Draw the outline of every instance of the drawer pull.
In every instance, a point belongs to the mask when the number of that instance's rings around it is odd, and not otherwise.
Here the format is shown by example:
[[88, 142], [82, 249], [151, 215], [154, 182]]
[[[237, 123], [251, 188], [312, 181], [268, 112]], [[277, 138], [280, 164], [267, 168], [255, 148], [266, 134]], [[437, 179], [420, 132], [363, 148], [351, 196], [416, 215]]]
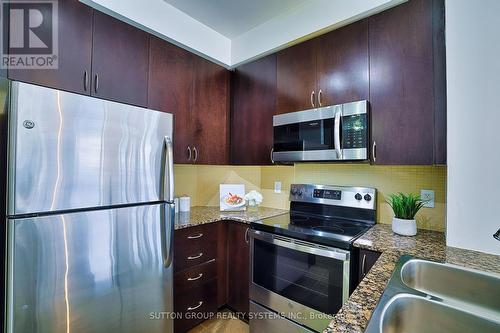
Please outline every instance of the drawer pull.
[[194, 277], [191, 277], [187, 278], [187, 281], [195, 281], [199, 279], [203, 276], [203, 273], [200, 273], [198, 276], [193, 278]]
[[204, 301], [199, 301], [198, 305], [193, 307], [189, 307], [188, 306], [187, 311], [189, 311], [195, 310], [202, 306], [203, 302]]
[[194, 256], [188, 256], [187, 258], [188, 260], [192, 260], [200, 258], [203, 256], [203, 253], [199, 253], [198, 255]]
[[189, 236], [186, 238], [191, 239], [197, 239], [203, 237], [203, 233], [200, 233], [200, 234], [193, 236]]

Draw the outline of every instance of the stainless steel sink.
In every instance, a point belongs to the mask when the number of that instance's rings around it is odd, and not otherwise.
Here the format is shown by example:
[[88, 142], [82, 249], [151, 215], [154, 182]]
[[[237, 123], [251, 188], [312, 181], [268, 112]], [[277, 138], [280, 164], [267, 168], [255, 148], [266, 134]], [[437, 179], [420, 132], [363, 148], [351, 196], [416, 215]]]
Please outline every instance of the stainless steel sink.
[[411, 288], [426, 294], [440, 298], [445, 302], [466, 308], [475, 312], [500, 316], [500, 284], [500, 280], [498, 276], [451, 265], [438, 263], [417, 259], [411, 259], [404, 264], [401, 269], [401, 278], [404, 284]]
[[480, 333], [500, 332], [500, 275], [485, 273], [452, 265], [436, 263], [407, 256], [402, 256], [396, 267], [388, 284], [379, 302], [372, 315], [365, 332], [370, 333], [415, 333], [419, 332], [432, 333], [444, 332], [463, 333]]
[[497, 333], [500, 329], [500, 324], [471, 314], [443, 304], [436, 301], [429, 300], [420, 296], [405, 294], [399, 294], [391, 299], [387, 304], [382, 315], [382, 319], [379, 332], [388, 333], [420, 332], [431, 333], [448, 333], [452, 332], [471, 333]]

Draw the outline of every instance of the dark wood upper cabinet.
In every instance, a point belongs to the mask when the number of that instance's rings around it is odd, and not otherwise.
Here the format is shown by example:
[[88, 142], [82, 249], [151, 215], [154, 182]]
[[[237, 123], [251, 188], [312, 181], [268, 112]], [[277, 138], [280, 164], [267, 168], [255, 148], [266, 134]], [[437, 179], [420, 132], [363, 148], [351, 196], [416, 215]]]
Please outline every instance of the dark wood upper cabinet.
[[229, 160], [229, 71], [226, 69], [202, 58], [196, 56], [195, 63], [195, 72], [193, 106], [192, 114], [193, 120], [193, 155], [194, 163], [201, 164], [228, 164]]
[[273, 143], [273, 128], [272, 117], [274, 113], [276, 100], [276, 55], [274, 54], [239, 67], [233, 72], [232, 80], [231, 141], [231, 163], [241, 165], [264, 165], [271, 164], [270, 154]]
[[141, 106], [147, 107], [149, 35], [145, 32], [121, 21], [100, 12], [94, 10], [92, 74], [92, 95], [103, 98]]
[[148, 89], [148, 107], [154, 109], [174, 114], [174, 163], [221, 164], [227, 164], [229, 159], [229, 71], [224, 68], [160, 39], [156, 37], [151, 37]]
[[92, 22], [93, 12], [92, 8], [85, 5], [76, 0], [58, 1], [58, 69], [21, 69], [8, 71], [8, 75], [10, 79], [32, 83], [53, 88], [84, 94], [90, 94], [91, 56], [92, 58]]
[[316, 96], [315, 95], [317, 87], [316, 66], [316, 54], [317, 38], [304, 42], [281, 51], [277, 53], [277, 83], [276, 108], [275, 113], [278, 114], [299, 111], [307, 109], [314, 108], [316, 103]]
[[279, 52], [277, 58], [277, 92], [276, 113], [278, 114], [367, 99], [369, 95], [369, 66], [368, 43], [368, 24], [366, 19], [347, 26], [289, 48]]
[[234, 310], [247, 314], [249, 310], [249, 277], [250, 255], [250, 248], [248, 234], [249, 225], [235, 222], [228, 222], [227, 244], [228, 256], [228, 305]]
[[[369, 18], [370, 82], [370, 96], [373, 143], [375, 147], [373, 162], [380, 164], [424, 164], [443, 163], [445, 140], [442, 133], [446, 131], [446, 122], [442, 120], [446, 113], [444, 81], [444, 38], [440, 37], [444, 31], [444, 2], [440, 0], [413, 0]], [[434, 153], [438, 146], [440, 157], [436, 159]], [[435, 119], [442, 119], [439, 123], [435, 123]], [[435, 68], [437, 62], [440, 67]]]
[[192, 144], [191, 113], [193, 97], [194, 77], [194, 55], [187, 51], [156, 37], [151, 36], [150, 45], [150, 50], [148, 90], [148, 108], [154, 109], [174, 114], [174, 159], [175, 163], [190, 163], [192, 159], [192, 151], [191, 154], [191, 160], [188, 148]]
[[368, 100], [369, 96], [369, 65], [368, 42], [368, 24], [367, 20], [362, 20], [328, 33], [318, 38], [317, 61], [318, 93], [318, 105], [326, 106], [339, 104], [361, 100]]

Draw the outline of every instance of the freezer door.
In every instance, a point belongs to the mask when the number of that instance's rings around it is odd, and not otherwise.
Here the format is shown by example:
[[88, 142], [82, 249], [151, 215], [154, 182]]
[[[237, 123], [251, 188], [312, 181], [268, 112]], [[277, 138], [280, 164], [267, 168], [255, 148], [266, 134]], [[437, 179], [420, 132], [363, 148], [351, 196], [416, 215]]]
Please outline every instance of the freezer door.
[[112, 332], [129, 333], [164, 333], [173, 331], [173, 322], [168, 315], [173, 310], [171, 246], [172, 242], [174, 214], [172, 205], [158, 204], [125, 208], [12, 220], [8, 220], [8, 227], [7, 324], [7, 333], [108, 333]]
[[9, 177], [8, 216], [22, 214], [137, 203], [153, 202], [165, 199], [163, 187], [171, 183], [164, 175], [173, 173], [168, 168], [167, 140], [172, 138], [173, 115], [142, 108], [18, 82], [12, 82], [9, 116]]

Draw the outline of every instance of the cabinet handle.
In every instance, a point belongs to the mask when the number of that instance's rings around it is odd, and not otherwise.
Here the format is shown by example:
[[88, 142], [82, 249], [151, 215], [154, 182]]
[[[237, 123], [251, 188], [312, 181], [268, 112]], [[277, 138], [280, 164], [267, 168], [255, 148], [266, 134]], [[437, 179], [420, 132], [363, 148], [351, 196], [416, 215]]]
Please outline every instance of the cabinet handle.
[[322, 97], [321, 99], [322, 95], [322, 90], [320, 89], [318, 93], [318, 103], [321, 108], [322, 105]]
[[197, 151], [196, 147], [193, 147], [194, 156], [193, 161], [195, 164], [198, 158], [198, 149]]
[[364, 277], [366, 275], [365, 271], [366, 255], [367, 254], [363, 254], [362, 263], [361, 269], [362, 277]]
[[203, 276], [203, 273], [201, 273], [196, 277], [192, 278], [192, 277], [187, 278], [187, 281], [195, 281], [199, 279]]
[[315, 95], [315, 91], [313, 91], [315, 90], [311, 91], [310, 97], [310, 101], [313, 108], [315, 107], [314, 100]]
[[372, 150], [372, 156], [373, 162], [376, 162], [376, 141], [373, 141]]
[[245, 232], [245, 241], [248, 245], [250, 240], [249, 237], [249, 228], [247, 228]]
[[193, 307], [189, 307], [188, 306], [187, 311], [189, 311], [195, 310], [202, 306], [203, 302], [201, 301], [199, 301], [198, 305]]
[[272, 164], [275, 164], [275, 160], [274, 162], [273, 157], [274, 147], [272, 147], [270, 151], [270, 160]]
[[88, 89], [88, 72], [86, 69], [84, 72], [84, 91], [87, 91]]
[[189, 236], [186, 238], [191, 239], [197, 239], [203, 237], [203, 233], [200, 233], [200, 234], [193, 236]]
[[95, 75], [95, 79], [94, 90], [96, 94], [98, 93], [99, 83], [99, 77], [97, 73]]
[[192, 157], [192, 151], [190, 146], [187, 147], [188, 155], [188, 159], [186, 160], [190, 161]]
[[201, 258], [203, 255], [202, 251], [201, 253], [197, 254], [199, 255], [193, 256], [188, 256], [187, 259], [189, 260], [193, 260]]

